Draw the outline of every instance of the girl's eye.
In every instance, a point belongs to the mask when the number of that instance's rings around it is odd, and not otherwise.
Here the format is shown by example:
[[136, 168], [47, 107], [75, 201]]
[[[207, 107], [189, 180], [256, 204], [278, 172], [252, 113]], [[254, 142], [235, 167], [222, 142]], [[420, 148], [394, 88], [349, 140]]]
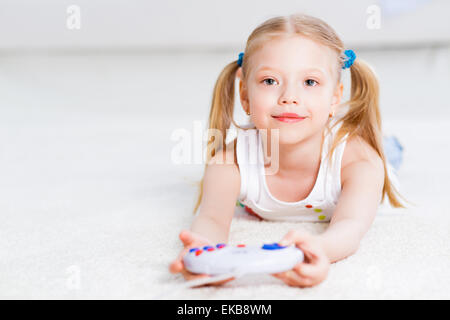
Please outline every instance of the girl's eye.
[[[318, 85], [318, 82], [312, 79], [307, 79], [305, 82], [306, 85], [309, 86], [314, 86]], [[276, 80], [269, 78], [262, 80], [263, 83], [270, 85], [272, 85], [276, 83]]]
[[[272, 85], [275, 80], [270, 78], [266, 78], [268, 79], [264, 79], [262, 82], [267, 84]], [[272, 81], [268, 83], [266, 81]]]
[[319, 83], [318, 82], [312, 79], [307, 79], [305, 82], [306, 85], [309, 86], [315, 86]]

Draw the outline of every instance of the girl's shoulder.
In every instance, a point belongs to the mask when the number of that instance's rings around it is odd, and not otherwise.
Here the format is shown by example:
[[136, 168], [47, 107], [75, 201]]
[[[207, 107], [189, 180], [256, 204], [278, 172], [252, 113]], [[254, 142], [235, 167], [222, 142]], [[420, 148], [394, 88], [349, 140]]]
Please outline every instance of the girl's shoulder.
[[[344, 151], [341, 164], [341, 188], [344, 188], [347, 182], [353, 181], [357, 181], [357, 183], [370, 183], [378, 186], [382, 189], [385, 178], [384, 165], [383, 161], [376, 151], [370, 144], [360, 137], [356, 136], [348, 139]], [[355, 188], [354, 184], [350, 183], [349, 185]]]
[[366, 141], [360, 136], [356, 135], [351, 137], [347, 140], [342, 158], [341, 167], [341, 171], [343, 171], [352, 164], [363, 161], [373, 164], [375, 168], [383, 168], [383, 163], [381, 158], [374, 148]]

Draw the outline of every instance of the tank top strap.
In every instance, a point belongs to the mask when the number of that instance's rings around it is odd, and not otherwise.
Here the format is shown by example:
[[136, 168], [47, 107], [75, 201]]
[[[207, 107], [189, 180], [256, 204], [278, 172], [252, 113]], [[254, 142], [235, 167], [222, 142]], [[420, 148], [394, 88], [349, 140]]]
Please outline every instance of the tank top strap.
[[258, 146], [260, 142], [259, 139], [257, 129], [238, 129], [237, 134], [236, 151], [241, 180], [241, 186], [239, 200], [245, 201], [249, 199], [254, 200], [258, 199], [259, 193], [258, 159]]
[[325, 194], [328, 199], [333, 199], [336, 203], [341, 191], [341, 168], [342, 160], [347, 140], [349, 134], [347, 133], [342, 139], [336, 147], [333, 152], [331, 156], [331, 166], [329, 166], [328, 159], [328, 155], [331, 151], [331, 147], [333, 142], [337, 135], [337, 133], [343, 123], [340, 123], [332, 128], [327, 138], [326, 152], [326, 156], [324, 158], [327, 174], [326, 172]]

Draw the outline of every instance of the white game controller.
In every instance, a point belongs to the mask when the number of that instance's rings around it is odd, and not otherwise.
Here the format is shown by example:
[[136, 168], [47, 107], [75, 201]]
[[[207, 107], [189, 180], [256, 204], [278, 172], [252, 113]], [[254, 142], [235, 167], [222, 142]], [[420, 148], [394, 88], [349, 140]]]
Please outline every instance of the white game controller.
[[282, 272], [290, 270], [298, 263], [303, 261], [304, 257], [303, 252], [294, 246], [281, 246], [276, 243], [271, 244], [265, 244], [261, 246], [247, 246], [242, 244], [235, 246], [229, 246], [225, 244], [218, 244], [215, 246], [206, 246], [202, 248], [193, 248], [185, 255], [183, 259], [185, 267], [188, 271], [198, 274], [219, 275], [235, 273], [242, 274], [246, 274], [265, 273], [270, 274]]

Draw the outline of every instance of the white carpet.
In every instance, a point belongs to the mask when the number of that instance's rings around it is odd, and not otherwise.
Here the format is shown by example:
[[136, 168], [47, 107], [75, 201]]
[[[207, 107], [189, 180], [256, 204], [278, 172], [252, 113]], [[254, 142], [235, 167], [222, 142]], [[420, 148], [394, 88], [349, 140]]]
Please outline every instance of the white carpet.
[[[196, 191], [193, 182], [201, 177], [203, 165], [172, 165], [169, 155], [175, 143], [169, 139], [176, 128], [192, 129], [192, 121], [205, 120], [212, 87], [217, 73], [229, 56], [148, 57], [144, 55], [128, 56], [3, 56], [0, 63], [0, 142], [0, 298], [88, 298], [152, 298], [169, 289], [166, 299], [295, 299], [344, 298], [450, 298], [450, 213], [447, 208], [450, 173], [448, 166], [449, 112], [439, 87], [448, 82], [448, 50], [434, 54], [435, 60], [424, 78], [420, 63], [415, 71], [399, 80], [402, 69], [392, 62], [396, 53], [373, 54], [372, 59], [383, 77], [383, 109], [386, 132], [396, 134], [405, 148], [405, 161], [400, 172], [404, 195], [418, 206], [405, 210], [387, 210], [379, 214], [356, 254], [333, 265], [326, 281], [311, 289], [292, 288], [269, 276], [254, 276], [233, 281], [220, 288], [196, 288], [176, 291], [184, 280], [168, 272], [168, 265], [180, 250], [179, 231], [190, 226]], [[231, 243], [255, 244], [278, 241], [289, 229], [298, 228], [321, 233], [327, 224], [301, 224], [258, 221], [237, 209], [231, 232]], [[407, 61], [427, 61], [427, 53], [413, 52], [401, 61]], [[410, 88], [391, 89], [401, 81]], [[426, 79], [437, 79], [438, 88]]]
[[[195, 299], [350, 299], [412, 299], [449, 298], [450, 275], [448, 271], [450, 257], [449, 252], [449, 238], [447, 234], [448, 229], [437, 230], [435, 225], [419, 218], [409, 218], [404, 215], [378, 217], [363, 241], [359, 250], [355, 255], [332, 265], [327, 279], [317, 287], [302, 289], [289, 287], [279, 280], [269, 276], [254, 275], [250, 277], [244, 277], [228, 283], [221, 288], [199, 288], [182, 290], [166, 296], [166, 298]], [[231, 243], [249, 242], [255, 244], [280, 240], [288, 229], [299, 229], [314, 232], [321, 232], [327, 226], [319, 223], [294, 223], [260, 222], [253, 218], [241, 217], [233, 221]], [[163, 277], [158, 283], [165, 291], [177, 289], [174, 283], [182, 283], [181, 279], [174, 280], [170, 277]]]

